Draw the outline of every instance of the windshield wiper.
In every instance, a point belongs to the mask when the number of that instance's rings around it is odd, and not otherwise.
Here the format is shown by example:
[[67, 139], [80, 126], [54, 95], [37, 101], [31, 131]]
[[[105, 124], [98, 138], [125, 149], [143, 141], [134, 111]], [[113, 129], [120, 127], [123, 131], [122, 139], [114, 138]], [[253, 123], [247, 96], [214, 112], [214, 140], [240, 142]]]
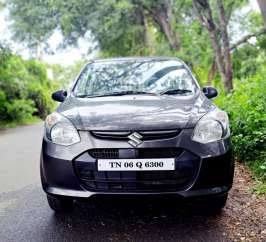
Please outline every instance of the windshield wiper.
[[132, 95], [156, 95], [155, 93], [151, 93], [142, 91], [121, 91], [121, 92], [105, 93], [107, 94], [97, 95], [80, 95], [76, 97], [82, 98], [86, 98], [87, 96], [87, 98], [100, 97], [111, 96], [115, 96]]
[[164, 91], [159, 94], [161, 95], [165, 95], [163, 94], [170, 95], [175, 95], [189, 93], [193, 92], [191, 90], [183, 89], [170, 89], [165, 91]]
[[146, 94], [151, 95], [155, 95], [157, 94], [143, 91], [121, 91], [123, 92], [118, 92], [118, 94], [123, 95], [143, 95], [141, 94], [148, 95]]

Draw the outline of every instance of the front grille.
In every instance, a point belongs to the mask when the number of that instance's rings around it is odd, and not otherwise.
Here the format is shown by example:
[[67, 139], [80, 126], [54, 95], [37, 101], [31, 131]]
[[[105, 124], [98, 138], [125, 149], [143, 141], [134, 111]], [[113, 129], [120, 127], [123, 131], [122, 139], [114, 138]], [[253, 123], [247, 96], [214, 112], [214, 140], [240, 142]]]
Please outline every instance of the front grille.
[[[146, 131], [136, 131], [143, 137], [141, 138], [143, 141], [148, 140], [153, 140], [164, 139], [173, 138], [177, 136], [182, 131], [179, 129], [175, 129], [177, 130], [166, 130]], [[91, 133], [94, 137], [102, 139], [108, 139], [113, 140], [111, 139], [120, 140], [128, 140], [128, 136], [133, 133], [135, 132], [133, 131], [91, 131]]]
[[182, 153], [182, 149], [178, 148], [149, 148], [129, 149], [115, 149], [111, 148], [113, 149], [92, 149], [88, 151], [89, 155], [94, 158], [97, 159], [108, 159], [129, 158], [140, 158], [138, 159], [145, 158], [170, 158], [177, 157]]
[[138, 172], [134, 171], [96, 171], [92, 170], [88, 167], [81, 167], [77, 166], [76, 169], [79, 177], [82, 183], [88, 190], [97, 191], [107, 191], [114, 192], [125, 191], [146, 192], [151, 191], [149, 192], [172, 191], [181, 190], [185, 188], [193, 179], [196, 173], [197, 169], [191, 163], [189, 164], [185, 163], [179, 163], [175, 171], [142, 171]]
[[[136, 149], [137, 153], [137, 158], [152, 158], [167, 157], [165, 158], [175, 157], [175, 170], [171, 171], [97, 171], [97, 160], [87, 155], [88, 158], [84, 158], [84, 153], [80, 158], [78, 157], [74, 162], [74, 166], [77, 176], [84, 187], [85, 188], [90, 191], [115, 192], [156, 192], [177, 191], [185, 189], [192, 184], [195, 179], [199, 169], [200, 163], [200, 159], [191, 153], [177, 148], [161, 148], [157, 149], [152, 148], [148, 149]], [[102, 159], [107, 158], [120, 158], [119, 156], [121, 149], [95, 149], [88, 152], [90, 154]]]

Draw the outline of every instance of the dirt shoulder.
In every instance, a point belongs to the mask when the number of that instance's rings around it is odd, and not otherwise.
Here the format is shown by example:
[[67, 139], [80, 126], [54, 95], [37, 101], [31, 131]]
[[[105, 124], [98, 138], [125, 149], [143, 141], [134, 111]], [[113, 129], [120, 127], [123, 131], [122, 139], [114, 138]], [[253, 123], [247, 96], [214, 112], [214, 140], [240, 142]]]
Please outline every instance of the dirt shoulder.
[[223, 212], [222, 221], [227, 228], [229, 233], [226, 235], [234, 241], [266, 241], [266, 194], [262, 195], [257, 195], [252, 193], [252, 189], [254, 188], [255, 184], [248, 169], [242, 164], [237, 163], [236, 167], [234, 183], [226, 206]]

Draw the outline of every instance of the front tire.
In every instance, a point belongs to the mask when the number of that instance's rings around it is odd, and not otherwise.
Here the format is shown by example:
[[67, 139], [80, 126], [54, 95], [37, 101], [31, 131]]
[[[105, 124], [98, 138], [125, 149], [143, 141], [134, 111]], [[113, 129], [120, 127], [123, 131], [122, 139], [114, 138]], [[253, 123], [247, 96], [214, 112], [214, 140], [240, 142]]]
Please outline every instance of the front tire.
[[47, 200], [49, 205], [51, 209], [58, 213], [67, 212], [73, 210], [73, 199], [71, 198], [65, 197], [61, 197], [57, 196], [47, 195]]

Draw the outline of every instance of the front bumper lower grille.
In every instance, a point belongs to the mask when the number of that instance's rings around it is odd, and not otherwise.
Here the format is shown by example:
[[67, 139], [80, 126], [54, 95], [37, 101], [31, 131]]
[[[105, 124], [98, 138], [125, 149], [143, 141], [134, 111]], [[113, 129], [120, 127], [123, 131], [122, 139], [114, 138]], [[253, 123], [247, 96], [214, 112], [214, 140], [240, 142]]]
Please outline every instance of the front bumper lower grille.
[[187, 151], [175, 148], [168, 148], [152, 149], [146, 148], [148, 149], [133, 149], [127, 154], [131, 154], [134, 158], [175, 158], [175, 171], [97, 171], [97, 159], [101, 158], [102, 159], [121, 158], [120, 154], [127, 156], [120, 150], [124, 149], [97, 149], [91, 150], [77, 158], [74, 162], [75, 171], [83, 187], [90, 191], [109, 192], [155, 192], [178, 191], [183, 190], [190, 186], [195, 180], [199, 170], [200, 162], [200, 158]]
[[119, 158], [119, 149], [92, 149], [88, 151], [89, 155], [93, 157], [93, 158], [100, 159], [115, 159]]

